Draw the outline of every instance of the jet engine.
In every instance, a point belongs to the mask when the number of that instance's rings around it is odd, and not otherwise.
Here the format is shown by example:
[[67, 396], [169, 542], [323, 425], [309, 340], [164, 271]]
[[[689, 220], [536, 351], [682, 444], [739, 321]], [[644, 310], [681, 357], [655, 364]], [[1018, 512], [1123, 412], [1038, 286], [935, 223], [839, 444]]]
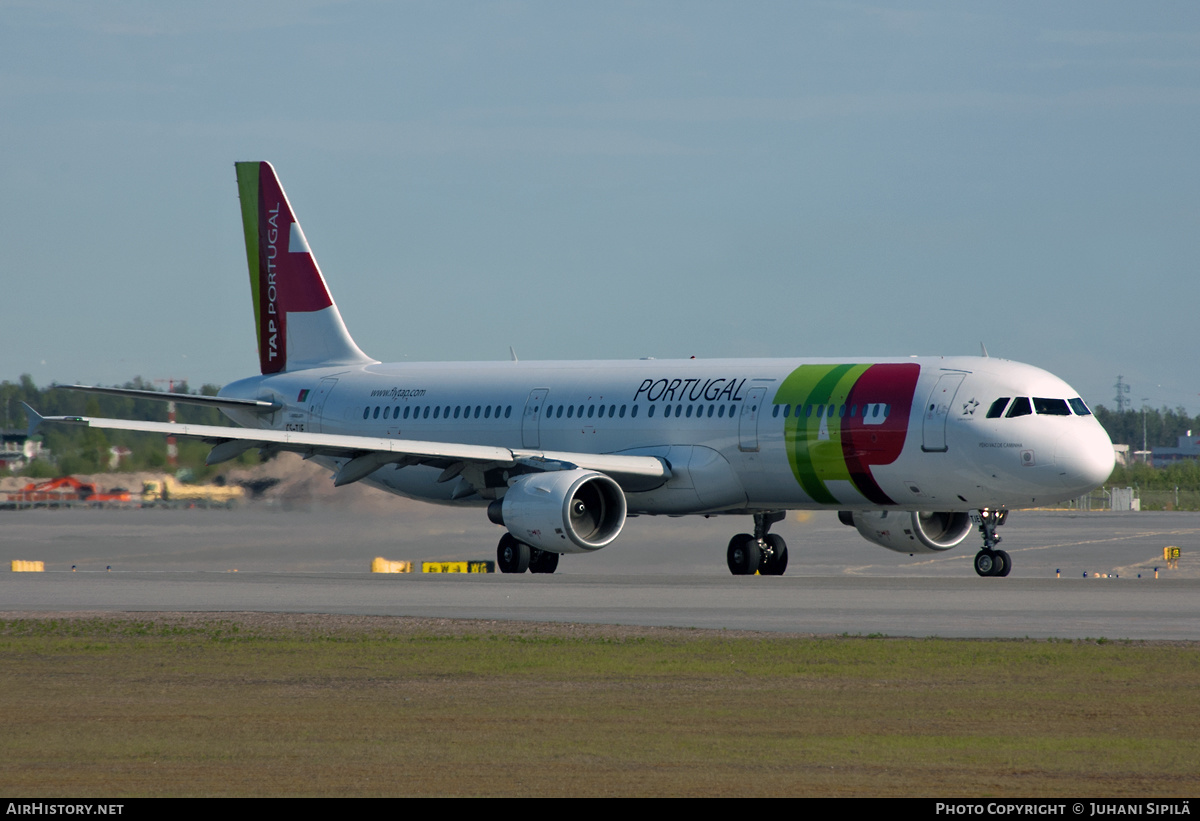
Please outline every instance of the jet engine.
[[556, 553], [582, 553], [600, 549], [615, 540], [623, 528], [627, 511], [624, 493], [615, 481], [602, 473], [577, 468], [572, 470], [554, 471], [524, 475], [515, 480], [502, 498], [491, 503], [487, 509], [490, 520], [505, 527], [518, 540], [539, 549]]
[[972, 531], [972, 523], [967, 512], [876, 511], [864, 512], [839, 511], [839, 520], [844, 524], [856, 527], [860, 534], [869, 541], [894, 551], [902, 553], [928, 553], [945, 551], [960, 544]]

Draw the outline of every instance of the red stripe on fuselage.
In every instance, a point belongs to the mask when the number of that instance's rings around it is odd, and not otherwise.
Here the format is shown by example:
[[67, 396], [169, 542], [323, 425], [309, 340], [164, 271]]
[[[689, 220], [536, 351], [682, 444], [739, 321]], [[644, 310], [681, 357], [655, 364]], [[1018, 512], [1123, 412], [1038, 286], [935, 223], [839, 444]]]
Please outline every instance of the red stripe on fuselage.
[[856, 380], [847, 397], [846, 404], [862, 408], [869, 403], [884, 403], [890, 406], [886, 420], [877, 425], [866, 424], [862, 411], [842, 421], [841, 434], [843, 453], [848, 470], [856, 487], [872, 502], [889, 505], [897, 504], [882, 489], [871, 473], [870, 467], [891, 464], [899, 457], [904, 447], [915, 389], [921, 368], [915, 363], [873, 364]]

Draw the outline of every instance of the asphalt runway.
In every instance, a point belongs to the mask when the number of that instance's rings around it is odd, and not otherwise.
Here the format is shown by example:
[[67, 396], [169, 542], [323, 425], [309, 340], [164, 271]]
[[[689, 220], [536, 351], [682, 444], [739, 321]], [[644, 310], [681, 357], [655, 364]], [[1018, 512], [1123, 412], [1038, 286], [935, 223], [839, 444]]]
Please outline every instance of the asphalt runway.
[[[388, 615], [622, 624], [835, 634], [967, 637], [1039, 637], [1196, 640], [1200, 637], [1200, 513], [1013, 513], [999, 532], [1015, 566], [1008, 579], [980, 579], [971, 568], [977, 537], [946, 553], [911, 557], [873, 546], [829, 513], [795, 514], [774, 527], [789, 543], [790, 565], [785, 577], [732, 577], [725, 566], [725, 547], [732, 534], [748, 529], [749, 517], [633, 519], [617, 543], [592, 555], [564, 556], [555, 576], [370, 574], [371, 559], [491, 559], [501, 532], [478, 510], [446, 509], [399, 501], [394, 516], [333, 509], [289, 511], [249, 507], [238, 510], [85, 510], [0, 512], [0, 558], [45, 561], [46, 573], [0, 573], [0, 615], [36, 611], [254, 611]], [[1161, 554], [1167, 544], [1183, 548], [1180, 570], [1167, 570]]]

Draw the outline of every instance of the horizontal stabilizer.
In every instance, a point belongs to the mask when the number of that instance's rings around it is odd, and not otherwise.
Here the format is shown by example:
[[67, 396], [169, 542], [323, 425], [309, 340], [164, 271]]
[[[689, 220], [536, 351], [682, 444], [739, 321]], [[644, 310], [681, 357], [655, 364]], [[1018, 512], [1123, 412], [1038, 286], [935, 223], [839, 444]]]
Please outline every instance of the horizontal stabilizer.
[[225, 409], [249, 410], [256, 413], [271, 413], [282, 408], [282, 403], [275, 401], [244, 399], [132, 389], [75, 385], [55, 387], [81, 392], [130, 398], [163, 401], [172, 401], [178, 403]]

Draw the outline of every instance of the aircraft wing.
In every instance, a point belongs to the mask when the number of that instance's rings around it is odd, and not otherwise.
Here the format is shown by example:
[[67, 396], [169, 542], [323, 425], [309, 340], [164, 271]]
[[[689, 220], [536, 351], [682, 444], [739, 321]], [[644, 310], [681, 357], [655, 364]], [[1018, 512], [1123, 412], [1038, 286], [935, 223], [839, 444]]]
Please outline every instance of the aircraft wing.
[[387, 464], [411, 465], [425, 464], [444, 468], [444, 481], [457, 476], [468, 466], [484, 470], [519, 466], [531, 470], [546, 471], [582, 468], [605, 473], [620, 482], [623, 478], [643, 483], [647, 480], [667, 480], [671, 475], [668, 465], [659, 457], [615, 454], [596, 454], [518, 449], [492, 446], [293, 431], [259, 430], [247, 428], [128, 420], [78, 416], [42, 416], [25, 404], [30, 420], [30, 435], [44, 423], [73, 424], [103, 429], [148, 432], [206, 440], [216, 444], [207, 459], [208, 464], [217, 464], [255, 448], [299, 453], [308, 457], [318, 455], [349, 459], [334, 477], [337, 486], [355, 482]]

